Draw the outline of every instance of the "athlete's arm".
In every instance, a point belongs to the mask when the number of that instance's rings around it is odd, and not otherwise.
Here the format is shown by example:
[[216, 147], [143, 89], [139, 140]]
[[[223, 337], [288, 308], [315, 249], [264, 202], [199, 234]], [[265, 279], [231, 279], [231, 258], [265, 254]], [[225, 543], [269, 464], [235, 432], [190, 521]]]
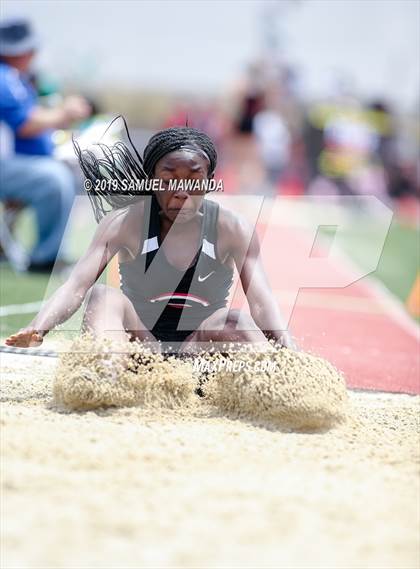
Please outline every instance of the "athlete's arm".
[[234, 245], [233, 252], [234, 260], [240, 276], [242, 286], [247, 298], [251, 315], [259, 328], [269, 337], [292, 349], [297, 349], [288, 331], [280, 311], [277, 300], [273, 292], [261, 260], [259, 239], [253, 228], [247, 221], [237, 218], [232, 238]]
[[6, 339], [5, 343], [10, 346], [25, 347], [31, 347], [40, 345], [45, 335], [57, 325], [69, 319], [81, 305], [88, 291], [97, 280], [111, 259], [123, 245], [124, 235], [122, 228], [125, 217], [125, 209], [111, 213], [104, 218], [99, 225], [90, 246], [74, 267], [66, 282], [51, 296], [37, 315], [28, 326], [20, 330]]

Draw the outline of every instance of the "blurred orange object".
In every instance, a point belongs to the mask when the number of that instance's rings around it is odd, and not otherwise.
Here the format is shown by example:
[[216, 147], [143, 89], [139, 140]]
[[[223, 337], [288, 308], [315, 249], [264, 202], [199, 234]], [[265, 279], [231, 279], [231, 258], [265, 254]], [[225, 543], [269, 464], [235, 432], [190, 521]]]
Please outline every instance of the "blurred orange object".
[[112, 259], [108, 265], [107, 270], [106, 281], [107, 279], [107, 285], [116, 288], [120, 288], [120, 278], [118, 266], [118, 255], [115, 255]]
[[409, 313], [415, 317], [420, 317], [420, 271], [417, 275], [415, 282], [411, 291], [408, 297], [406, 304]]

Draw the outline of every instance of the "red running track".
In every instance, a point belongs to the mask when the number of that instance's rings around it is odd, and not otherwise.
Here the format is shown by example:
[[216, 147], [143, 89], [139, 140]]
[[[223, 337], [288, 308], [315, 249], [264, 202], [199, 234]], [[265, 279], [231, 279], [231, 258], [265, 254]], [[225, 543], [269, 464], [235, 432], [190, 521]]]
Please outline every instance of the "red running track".
[[[414, 394], [420, 394], [419, 328], [406, 314], [402, 305], [382, 289], [368, 276], [342, 288], [305, 288], [300, 290], [289, 323], [289, 329], [302, 348], [327, 359], [343, 372], [350, 388]], [[308, 251], [308, 243], [304, 244], [305, 236], [289, 228], [270, 227], [270, 238], [263, 243], [262, 258], [271, 284], [284, 310], [287, 305], [282, 299], [282, 289], [289, 300], [293, 282], [304, 282], [305, 273], [308, 269], [307, 263], [295, 262], [303, 248]], [[354, 269], [343, 259], [328, 266], [329, 276], [334, 279], [355, 274]], [[238, 287], [233, 296], [233, 306], [243, 306], [244, 296]], [[264, 234], [265, 226], [259, 226], [258, 230], [261, 240]]]

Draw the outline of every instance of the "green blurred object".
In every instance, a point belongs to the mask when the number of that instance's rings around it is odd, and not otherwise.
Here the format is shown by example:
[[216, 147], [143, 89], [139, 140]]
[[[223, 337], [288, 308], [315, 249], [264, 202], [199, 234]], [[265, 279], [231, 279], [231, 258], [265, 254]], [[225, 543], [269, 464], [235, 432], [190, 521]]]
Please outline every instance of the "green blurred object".
[[[26, 303], [35, 302], [43, 299], [49, 280], [49, 275], [26, 273], [17, 273], [6, 263], [0, 263], [0, 289], [1, 305], [4, 306]], [[35, 314], [26, 313], [24, 314], [8, 315], [4, 317], [0, 317], [0, 336], [3, 337], [15, 332], [20, 328], [28, 324]]]
[[39, 97], [49, 97], [60, 93], [60, 86], [58, 82], [52, 77], [42, 73], [37, 73], [34, 78], [35, 87], [37, 91]]
[[[398, 298], [405, 304], [415, 280], [420, 260], [420, 230], [403, 224], [394, 218], [391, 224], [377, 268], [373, 276], [379, 280]], [[371, 246], [376, 247], [375, 242], [367, 237], [372, 231], [372, 224], [367, 220], [356, 226], [354, 232], [348, 232], [343, 239], [345, 252], [351, 260], [362, 267], [370, 266], [368, 262], [375, 255], [375, 251], [371, 250]], [[328, 229], [323, 232], [329, 234]]]

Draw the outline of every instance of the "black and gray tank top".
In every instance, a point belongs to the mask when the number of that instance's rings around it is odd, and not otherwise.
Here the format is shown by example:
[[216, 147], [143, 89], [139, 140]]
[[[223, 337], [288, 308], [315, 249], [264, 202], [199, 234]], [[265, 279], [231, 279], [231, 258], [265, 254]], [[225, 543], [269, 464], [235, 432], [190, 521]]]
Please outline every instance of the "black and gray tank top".
[[132, 302], [142, 322], [158, 339], [165, 340], [183, 339], [192, 331], [196, 330], [203, 320], [220, 308], [225, 307], [233, 279], [233, 269], [223, 264], [217, 254], [217, 230], [219, 207], [217, 203], [204, 199], [200, 208], [203, 214], [200, 238], [197, 253], [194, 260], [188, 269], [180, 270], [169, 263], [163, 250], [161, 239], [159, 205], [155, 196], [146, 196], [145, 201], [142, 249], [133, 261], [119, 263], [120, 285], [123, 292]]

